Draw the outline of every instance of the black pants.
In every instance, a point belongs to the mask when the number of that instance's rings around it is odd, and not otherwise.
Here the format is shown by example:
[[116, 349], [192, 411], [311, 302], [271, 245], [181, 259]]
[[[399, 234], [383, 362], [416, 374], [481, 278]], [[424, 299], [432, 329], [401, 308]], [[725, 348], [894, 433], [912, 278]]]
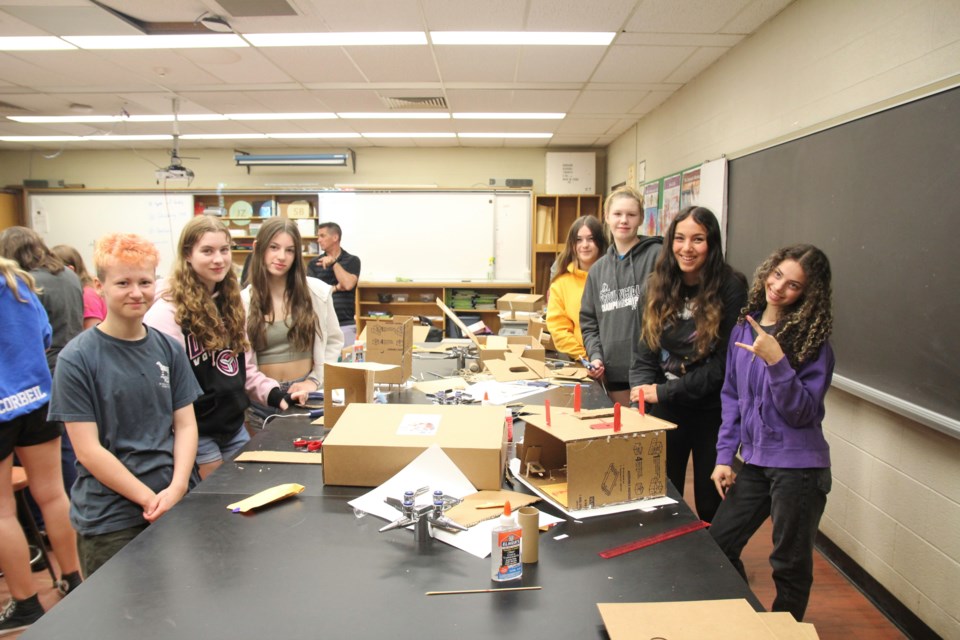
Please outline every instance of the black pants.
[[777, 595], [771, 610], [790, 612], [797, 621], [802, 621], [808, 602], [813, 579], [813, 548], [818, 527], [832, 483], [830, 468], [795, 469], [762, 467], [745, 464], [723, 501], [710, 528], [710, 534], [746, 581], [745, 571], [740, 556], [745, 545], [768, 516], [772, 517], [774, 546], [770, 558]]
[[707, 522], [711, 522], [721, 501], [720, 497], [710, 477], [715, 467], [717, 438], [721, 420], [721, 411], [719, 405], [713, 408], [701, 409], [667, 406], [663, 404], [652, 404], [650, 414], [678, 425], [677, 428], [666, 432], [667, 455], [666, 460], [666, 475], [683, 496], [688, 461], [692, 452], [693, 456], [693, 479], [696, 510], [699, 518]]

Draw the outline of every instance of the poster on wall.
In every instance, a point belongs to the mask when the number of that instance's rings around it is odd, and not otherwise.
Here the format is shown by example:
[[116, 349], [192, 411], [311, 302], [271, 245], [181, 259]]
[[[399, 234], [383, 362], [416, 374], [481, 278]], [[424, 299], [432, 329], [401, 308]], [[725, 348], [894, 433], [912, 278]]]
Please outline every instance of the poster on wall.
[[673, 220], [678, 214], [680, 210], [681, 184], [681, 174], [677, 174], [663, 179], [663, 193], [660, 226], [660, 232], [662, 233], [666, 231]]
[[662, 235], [659, 225], [659, 207], [660, 181], [647, 184], [643, 188], [643, 199], [644, 219], [640, 229], [640, 234], [646, 236]]
[[680, 197], [680, 207], [681, 209], [694, 205], [699, 204], [700, 186], [700, 167], [687, 171], [682, 174], [681, 190]]

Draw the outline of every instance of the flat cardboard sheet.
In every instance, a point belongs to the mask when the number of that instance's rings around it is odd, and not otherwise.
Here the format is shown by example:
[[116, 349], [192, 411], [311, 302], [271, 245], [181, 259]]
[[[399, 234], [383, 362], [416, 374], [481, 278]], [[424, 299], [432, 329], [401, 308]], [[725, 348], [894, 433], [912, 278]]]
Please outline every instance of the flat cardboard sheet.
[[758, 640], [778, 640], [778, 636], [773, 634], [744, 599], [646, 603], [601, 603], [597, 605], [611, 640], [635, 640], [639, 638], [662, 638], [672, 640], [699, 640], [730, 637]]
[[[511, 508], [514, 513], [523, 506], [527, 506], [539, 501], [537, 496], [505, 490], [494, 491], [484, 490], [465, 497], [462, 503], [448, 510], [447, 515], [457, 522], [467, 527], [471, 527], [481, 522], [497, 518], [503, 513], [503, 506], [506, 501], [510, 502]], [[493, 508], [486, 508], [495, 504], [500, 506]]]
[[243, 452], [234, 458], [235, 462], [287, 463], [300, 464], [322, 464], [322, 452], [318, 451], [314, 452], [303, 452], [275, 451], [259, 450]]
[[226, 508], [234, 512], [245, 513], [268, 504], [291, 497], [305, 491], [305, 486], [295, 483], [287, 483], [264, 490], [242, 500], [229, 504]]
[[519, 356], [516, 352], [504, 352], [501, 359], [480, 359], [497, 381], [502, 382], [507, 382], [519, 380], [538, 380], [544, 378], [547, 374], [547, 370], [543, 361]]
[[762, 612], [757, 614], [761, 620], [779, 640], [819, 640], [819, 637], [813, 624], [807, 623], [798, 623], [789, 612]]
[[458, 389], [462, 390], [467, 388], [467, 383], [462, 377], [450, 377], [424, 381], [418, 381], [413, 384], [413, 388], [418, 390], [426, 394], [434, 394], [439, 391], [454, 390]]

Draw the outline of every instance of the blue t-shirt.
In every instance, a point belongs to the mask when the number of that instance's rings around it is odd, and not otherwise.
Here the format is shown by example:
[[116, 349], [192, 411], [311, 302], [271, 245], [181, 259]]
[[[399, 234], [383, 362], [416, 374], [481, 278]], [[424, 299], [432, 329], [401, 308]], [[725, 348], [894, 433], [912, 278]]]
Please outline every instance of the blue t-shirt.
[[[55, 373], [48, 419], [69, 422], [96, 422], [101, 445], [115, 456], [135, 476], [157, 493], [170, 485], [173, 472], [173, 412], [194, 402], [201, 392], [182, 347], [171, 338], [149, 327], [145, 338], [134, 341], [120, 340], [93, 328], [80, 334], [61, 351]], [[78, 476], [71, 493], [70, 520], [77, 532], [86, 535], [98, 535], [128, 528], [145, 523], [142, 507], [106, 487], [78, 462]]]

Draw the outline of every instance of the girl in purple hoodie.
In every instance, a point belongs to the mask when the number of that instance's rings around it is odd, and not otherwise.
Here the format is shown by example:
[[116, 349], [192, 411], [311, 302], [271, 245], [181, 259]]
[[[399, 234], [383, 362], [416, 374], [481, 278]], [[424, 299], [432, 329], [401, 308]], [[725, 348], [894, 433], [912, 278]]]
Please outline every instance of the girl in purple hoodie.
[[[717, 465], [711, 477], [723, 499], [709, 531], [736, 569], [746, 578], [740, 555], [744, 546], [769, 515], [772, 519], [774, 548], [770, 558], [777, 595], [771, 610], [790, 612], [798, 622], [802, 619], [808, 602], [812, 579], [814, 540], [831, 486], [829, 447], [823, 435], [824, 397], [831, 381], [835, 358], [828, 341], [832, 328], [830, 264], [824, 252], [811, 245], [795, 245], [775, 251], [758, 269], [739, 323], [732, 332], [722, 393], [722, 421], [717, 446]], [[738, 452], [744, 464], [736, 474], [732, 468]]]

